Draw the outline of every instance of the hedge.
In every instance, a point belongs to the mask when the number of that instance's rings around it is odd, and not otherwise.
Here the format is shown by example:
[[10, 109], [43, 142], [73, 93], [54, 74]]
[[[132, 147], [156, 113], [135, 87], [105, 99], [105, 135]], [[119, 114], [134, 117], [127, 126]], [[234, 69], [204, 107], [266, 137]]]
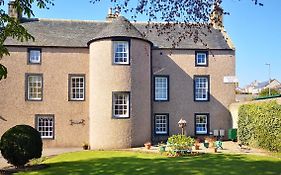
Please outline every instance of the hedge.
[[265, 149], [272, 151], [281, 152], [281, 106], [275, 100], [270, 102], [264, 102], [252, 104], [248, 104], [242, 105], [239, 109], [238, 128], [238, 132], [237, 132], [239, 140], [242, 144]]

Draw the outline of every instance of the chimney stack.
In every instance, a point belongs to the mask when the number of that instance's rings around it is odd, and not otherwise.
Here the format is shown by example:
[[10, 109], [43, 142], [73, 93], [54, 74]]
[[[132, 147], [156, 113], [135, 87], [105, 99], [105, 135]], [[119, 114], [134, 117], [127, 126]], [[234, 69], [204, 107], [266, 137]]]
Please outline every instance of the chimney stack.
[[119, 15], [120, 17], [120, 9], [118, 8], [116, 8], [114, 14], [112, 8], [109, 8], [108, 13], [106, 19], [106, 21], [111, 21], [118, 17]]
[[21, 13], [18, 11], [17, 10], [15, 7], [15, 0], [10, 0], [10, 2], [8, 4], [8, 15], [11, 17], [13, 17], [17, 19], [21, 19]]
[[114, 16], [116, 15], [112, 13], [112, 8], [109, 8], [108, 13], [106, 19], [106, 21], [111, 21], [117, 17]]
[[210, 21], [212, 25], [215, 29], [222, 29], [224, 28], [223, 23], [223, 16], [224, 12], [222, 8], [216, 3], [215, 5], [214, 3], [214, 8], [212, 12], [211, 13], [210, 17]]

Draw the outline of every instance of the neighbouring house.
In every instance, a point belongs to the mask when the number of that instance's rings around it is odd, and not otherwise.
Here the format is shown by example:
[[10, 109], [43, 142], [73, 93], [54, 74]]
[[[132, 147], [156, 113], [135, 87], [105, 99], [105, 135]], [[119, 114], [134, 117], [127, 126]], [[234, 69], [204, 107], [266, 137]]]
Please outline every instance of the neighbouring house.
[[260, 82], [256, 80], [245, 87], [244, 90], [245, 93], [249, 93], [255, 95], [259, 94], [261, 91], [268, 88], [273, 89], [278, 89], [279, 86], [280, 88], [281, 83], [277, 80], [275, 79], [271, 79], [273, 80], [267, 81]]
[[276, 89], [281, 93], [281, 84], [277, 86], [276, 85]]
[[[80, 146], [84, 142], [89, 143], [92, 149], [125, 148], [139, 146], [148, 141], [155, 143], [167, 139], [169, 135], [177, 134], [181, 132], [177, 122], [182, 118], [187, 121], [186, 134], [192, 136], [206, 136], [212, 134], [214, 130], [231, 128], [232, 122], [228, 106], [235, 101], [235, 83], [224, 83], [224, 77], [235, 76], [235, 49], [225, 31], [216, 23], [222, 21], [222, 11], [216, 11], [219, 20], [211, 20], [214, 26], [209, 34], [206, 28], [202, 28], [208, 35], [201, 35], [204, 42], [208, 44], [208, 49], [200, 42], [196, 43], [190, 38], [186, 38], [173, 49], [171, 41], [166, 40], [167, 36], [163, 35], [158, 36], [156, 29], [146, 29], [146, 23], [128, 21], [124, 16], [109, 13], [105, 21], [56, 20], [52, 19], [21, 19], [23, 25], [35, 37], [35, 41], [21, 42], [9, 38], [5, 43], [11, 55], [5, 57], [0, 61], [9, 69], [8, 78], [0, 82], [0, 115], [4, 119], [0, 119], [0, 135], [13, 126], [19, 124], [27, 124], [35, 127], [41, 134], [45, 147], [67, 147]], [[172, 33], [175, 38], [179, 37], [177, 32]], [[151, 30], [144, 37], [143, 33]]]

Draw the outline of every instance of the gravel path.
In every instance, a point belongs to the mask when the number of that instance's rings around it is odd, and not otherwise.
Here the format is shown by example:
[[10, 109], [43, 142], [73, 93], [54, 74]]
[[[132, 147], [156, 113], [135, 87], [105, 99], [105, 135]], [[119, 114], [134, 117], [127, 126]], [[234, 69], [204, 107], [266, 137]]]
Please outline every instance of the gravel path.
[[[82, 151], [82, 148], [45, 148], [42, 153], [42, 157], [51, 156], [52, 156], [64, 153], [71, 152]], [[1, 154], [0, 155], [0, 169], [4, 167], [10, 166], [10, 164], [8, 164], [6, 160], [3, 158]]]

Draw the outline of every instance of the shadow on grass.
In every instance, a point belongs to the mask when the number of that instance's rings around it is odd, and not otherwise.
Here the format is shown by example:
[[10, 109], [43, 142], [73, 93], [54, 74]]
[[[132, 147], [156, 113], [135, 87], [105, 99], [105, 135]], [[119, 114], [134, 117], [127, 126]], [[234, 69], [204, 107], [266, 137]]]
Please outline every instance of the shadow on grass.
[[[111, 174], [126, 175], [172, 175], [202, 174], [215, 175], [234, 175], [238, 174], [244, 175], [244, 174], [248, 175], [252, 174], [257, 175], [259, 174], [266, 175], [272, 174], [281, 175], [281, 161], [275, 160], [268, 160], [261, 158], [256, 159], [256, 158], [238, 155], [211, 155], [207, 154], [205, 155], [190, 157], [173, 158], [159, 157], [151, 159], [149, 158], [140, 158], [132, 156], [128, 157], [95, 158], [84, 160], [68, 162], [49, 163], [50, 167], [41, 171], [35, 172], [31, 172], [33, 174], [52, 175], [56, 174], [63, 175], [79, 174], [84, 175], [84, 174], [95, 175], [105, 174], [107, 175]], [[22, 174], [29, 173], [29, 172], [26, 172]]]

